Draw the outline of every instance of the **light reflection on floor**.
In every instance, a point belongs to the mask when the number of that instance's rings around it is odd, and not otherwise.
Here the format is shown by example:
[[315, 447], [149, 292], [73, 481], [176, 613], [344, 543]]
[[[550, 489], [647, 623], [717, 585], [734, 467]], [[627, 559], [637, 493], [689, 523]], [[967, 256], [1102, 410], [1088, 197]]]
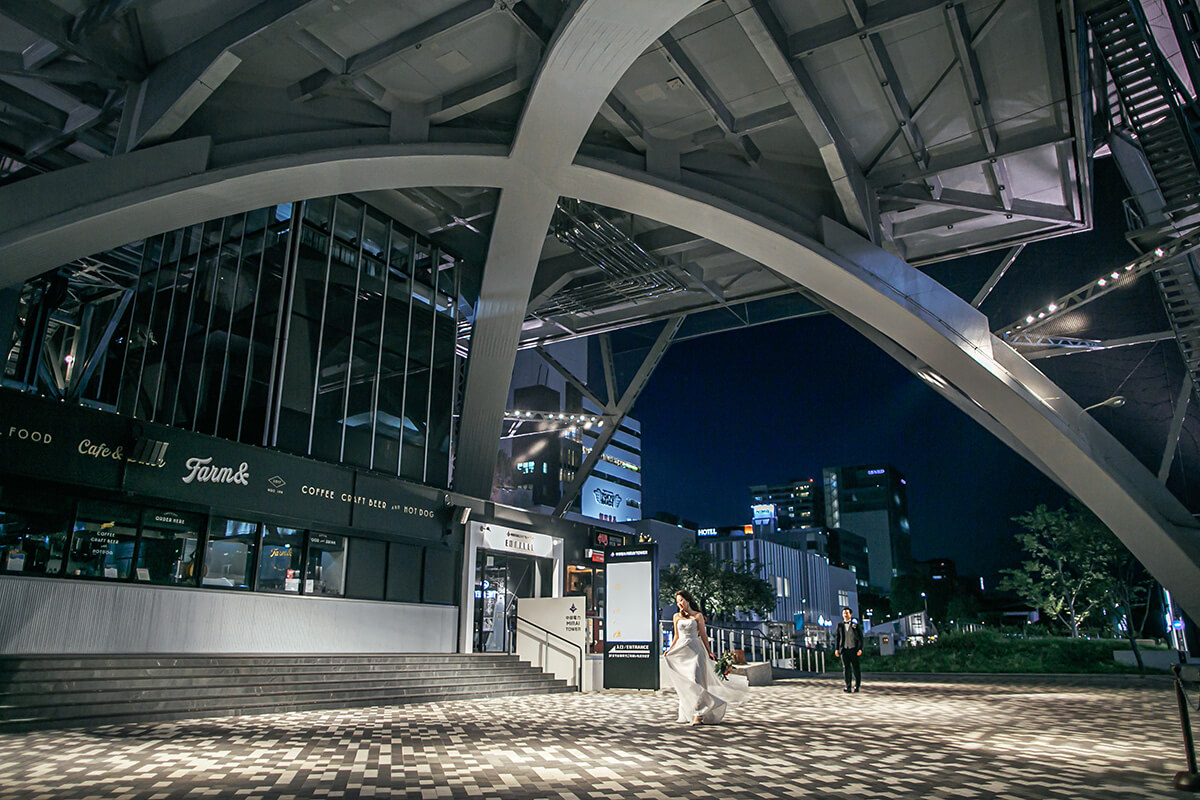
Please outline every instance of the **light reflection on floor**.
[[1171, 778], [1184, 763], [1171, 683], [1159, 680], [1118, 685], [1019, 677], [971, 681], [868, 678], [860, 695], [845, 695], [838, 680], [792, 679], [753, 689], [749, 703], [731, 712], [725, 725], [692, 728], [675, 724], [675, 695], [631, 692], [491, 699], [426, 705], [105, 727], [85, 730], [0, 735], [0, 800], [235, 798], [270, 800], [313, 797], [510, 798], [787, 798], [828, 796], [882, 798], [1172, 798]]

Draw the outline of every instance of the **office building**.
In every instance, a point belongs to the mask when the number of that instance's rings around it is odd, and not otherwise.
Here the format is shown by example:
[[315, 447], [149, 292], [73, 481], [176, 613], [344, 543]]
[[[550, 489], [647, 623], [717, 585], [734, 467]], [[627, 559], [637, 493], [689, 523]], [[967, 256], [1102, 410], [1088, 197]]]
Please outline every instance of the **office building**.
[[756, 536], [765, 540], [812, 552], [826, 558], [832, 566], [848, 570], [854, 574], [856, 585], [863, 587], [869, 586], [869, 557], [866, 539], [847, 530], [819, 527], [798, 529], [769, 531], [765, 530], [756, 532]]
[[808, 477], [808, 479], [796, 479], [784, 484], [765, 486], [750, 486], [752, 515], [756, 525], [773, 519], [776, 529], [785, 530], [817, 527], [825, 524], [825, 511], [821, 484]]
[[[856, 577], [852, 571], [831, 565], [828, 558], [816, 551], [779, 541], [773, 541], [754, 531], [752, 526], [739, 527], [703, 528], [697, 532], [697, 543], [719, 558], [737, 563], [756, 562], [758, 575], [775, 588], [776, 606], [762, 621], [794, 625], [797, 634], [814, 643], [825, 641], [827, 630], [840, 618], [840, 608], [849, 606], [858, 614], [858, 589]], [[740, 614], [749, 621], [756, 618]]]
[[[508, 469], [499, 471], [492, 497], [518, 505], [556, 507], [604, 431], [603, 410], [534, 351], [519, 352], [514, 377], [509, 427], [502, 448], [501, 462], [507, 460]], [[638, 420], [625, 416], [569, 506], [583, 516], [608, 522], [627, 522], [641, 520], [641, 432]], [[555, 363], [577, 375], [588, 375], [590, 355], [586, 340], [578, 340], [553, 348]], [[522, 414], [536, 414], [522, 422]]]
[[826, 520], [829, 527], [847, 530], [866, 540], [871, 586], [886, 591], [890, 589], [892, 577], [912, 572], [911, 542], [907, 510], [906, 481], [899, 471], [886, 463], [846, 467], [828, 467], [823, 470], [823, 482]]

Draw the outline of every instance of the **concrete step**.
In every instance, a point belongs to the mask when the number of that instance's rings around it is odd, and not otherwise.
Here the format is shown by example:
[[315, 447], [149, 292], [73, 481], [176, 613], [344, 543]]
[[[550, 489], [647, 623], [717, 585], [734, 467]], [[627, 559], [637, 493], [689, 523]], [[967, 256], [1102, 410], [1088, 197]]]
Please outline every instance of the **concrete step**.
[[507, 687], [500, 689], [479, 689], [469, 692], [435, 692], [409, 697], [334, 698], [330, 699], [308, 698], [301, 700], [281, 701], [276, 698], [263, 698], [261, 702], [225, 708], [214, 707], [205, 709], [168, 709], [153, 711], [108, 710], [97, 716], [78, 716], [68, 719], [49, 719], [32, 716], [0, 720], [0, 733], [10, 733], [34, 730], [105, 726], [136, 723], [147, 723], [206, 718], [250, 716], [304, 711], [382, 706], [394, 706], [459, 700], [575, 692], [575, 687], [558, 685], [546, 687]]
[[124, 680], [117, 682], [104, 679], [54, 680], [32, 680], [9, 683], [0, 687], [0, 703], [23, 701], [19, 698], [37, 698], [40, 702], [47, 696], [103, 694], [107, 697], [122, 695], [134, 696], [157, 692], [177, 694], [181, 691], [238, 691], [248, 687], [261, 690], [262, 686], [291, 687], [326, 685], [361, 685], [366, 684], [418, 686], [480, 682], [497, 682], [540, 673], [530, 666], [499, 670], [489, 670], [485, 673], [467, 670], [418, 672], [398, 671], [379, 671], [355, 674], [343, 673], [332, 675], [313, 673], [244, 676], [210, 675], [199, 677], [175, 676]]
[[411, 699], [432, 695], [454, 695], [473, 696], [479, 691], [500, 692], [509, 689], [549, 689], [566, 683], [543, 675], [532, 675], [495, 684], [464, 683], [449, 685], [412, 686], [398, 685], [357, 686], [353, 685], [316, 685], [275, 690], [270, 687], [242, 687], [250, 691], [234, 692], [196, 692], [184, 695], [174, 692], [167, 694], [151, 692], [144, 698], [94, 696], [86, 699], [76, 698], [69, 704], [50, 703], [38, 705], [0, 705], [0, 719], [9, 720], [25, 718], [52, 719], [73, 719], [111, 714], [136, 714], [150, 712], [180, 710], [200, 711], [261, 705], [268, 702], [282, 705], [310, 700], [374, 700], [382, 704], [398, 699]]
[[463, 654], [239, 655], [141, 654], [0, 657], [0, 730], [102, 724], [112, 721], [180, 718], [264, 712], [284, 708], [326, 708], [399, 703], [576, 690], [509, 654]]

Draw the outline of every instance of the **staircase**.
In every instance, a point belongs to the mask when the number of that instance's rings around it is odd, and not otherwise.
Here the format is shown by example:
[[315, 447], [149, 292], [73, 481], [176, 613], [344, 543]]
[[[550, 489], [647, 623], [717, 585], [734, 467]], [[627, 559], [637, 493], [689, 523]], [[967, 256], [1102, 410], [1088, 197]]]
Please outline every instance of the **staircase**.
[[1195, 386], [1200, 386], [1200, 289], [1194, 267], [1194, 259], [1190, 256], [1182, 256], [1171, 259], [1161, 267], [1155, 269], [1154, 274], [1166, 312], [1186, 366]]
[[1126, 118], [1146, 157], [1165, 203], [1164, 213], [1170, 218], [1193, 211], [1200, 203], [1200, 171], [1197, 167], [1196, 145], [1177, 101], [1169, 68], [1158, 52], [1136, 0], [1102, 0], [1091, 5], [1087, 13], [1088, 23], [1117, 89]]
[[402, 655], [150, 655], [0, 656], [0, 732], [35, 729], [351, 707], [395, 705], [476, 698], [567, 692], [576, 690], [511, 655], [406, 654]]

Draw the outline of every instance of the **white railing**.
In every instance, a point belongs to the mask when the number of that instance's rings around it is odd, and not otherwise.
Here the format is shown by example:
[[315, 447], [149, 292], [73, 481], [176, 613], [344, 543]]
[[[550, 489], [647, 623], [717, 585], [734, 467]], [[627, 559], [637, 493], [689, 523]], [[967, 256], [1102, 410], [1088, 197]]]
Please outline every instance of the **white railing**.
[[[769, 662], [773, 667], [818, 673], [825, 672], [825, 653], [823, 649], [804, 646], [788, 640], [770, 637], [753, 628], [734, 628], [707, 623], [706, 628], [714, 653], [718, 655], [729, 650], [742, 650], [747, 662]], [[670, 620], [662, 620], [660, 624], [662, 636], [661, 641], [663, 648], [668, 647], [674, 634], [673, 625]]]

